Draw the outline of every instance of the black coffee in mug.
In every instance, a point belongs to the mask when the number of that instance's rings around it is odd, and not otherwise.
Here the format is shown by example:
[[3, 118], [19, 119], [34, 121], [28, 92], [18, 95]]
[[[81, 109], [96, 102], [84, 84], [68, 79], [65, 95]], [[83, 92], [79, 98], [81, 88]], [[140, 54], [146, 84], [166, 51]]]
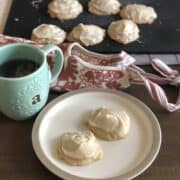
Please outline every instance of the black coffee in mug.
[[26, 59], [12, 59], [14, 60], [9, 60], [4, 63], [0, 65], [0, 76], [3, 77], [7, 77], [11, 78], [22, 77], [28, 75], [32, 73], [37, 69], [38, 69], [40, 65], [33, 61], [34, 60]]

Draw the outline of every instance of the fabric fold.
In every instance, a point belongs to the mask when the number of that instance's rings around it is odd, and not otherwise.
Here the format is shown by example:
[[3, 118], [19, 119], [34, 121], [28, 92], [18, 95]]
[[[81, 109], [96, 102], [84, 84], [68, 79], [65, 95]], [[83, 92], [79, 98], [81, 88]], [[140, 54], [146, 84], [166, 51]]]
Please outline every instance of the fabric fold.
[[[59, 76], [56, 82], [52, 85], [51, 90], [54, 91], [70, 91], [81, 88], [109, 88], [119, 90], [129, 87], [130, 85], [137, 84], [145, 86], [149, 93], [152, 98], [168, 111], [172, 112], [180, 109], [180, 89], [179, 91], [179, 95], [176, 103], [170, 103], [164, 91], [160, 85], [170, 85], [179, 87], [180, 83], [180, 75], [179, 71], [172, 69], [159, 59], [155, 58], [151, 60], [151, 64], [154, 69], [160, 74], [156, 75], [149, 73], [145, 72], [143, 69], [135, 65], [135, 58], [123, 51], [117, 54], [108, 54], [110, 55], [101, 54], [89, 51], [77, 43], [65, 43], [58, 46], [63, 50], [65, 61], [64, 67], [62, 72]], [[2, 46], [11, 43], [27, 43], [41, 47], [44, 45], [39, 43], [21, 38], [16, 37], [6, 36], [0, 33], [0, 46]], [[49, 66], [51, 67], [54, 65], [53, 60], [53, 53], [49, 57]]]

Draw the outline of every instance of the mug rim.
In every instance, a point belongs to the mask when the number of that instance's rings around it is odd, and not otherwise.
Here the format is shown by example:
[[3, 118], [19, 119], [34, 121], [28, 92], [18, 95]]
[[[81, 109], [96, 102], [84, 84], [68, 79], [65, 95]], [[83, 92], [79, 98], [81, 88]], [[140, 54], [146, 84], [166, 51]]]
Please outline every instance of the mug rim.
[[39, 48], [36, 46], [31, 44], [21, 43], [12, 43], [10, 44], [5, 45], [1, 47], [0, 48], [0, 49], [3, 48], [19, 46], [24, 46], [25, 48], [25, 46], [37, 51], [39, 53], [40, 53], [43, 58], [43, 60], [39, 67], [36, 70], [29, 74], [24, 76], [18, 77], [6, 77], [0, 76], [0, 80], [13, 81], [17, 81], [22, 80], [26, 78], [31, 78], [31, 76], [33, 76], [39, 72], [43, 67], [46, 62], [45, 61], [45, 53], [44, 55], [43, 50], [42, 52], [39, 46]]

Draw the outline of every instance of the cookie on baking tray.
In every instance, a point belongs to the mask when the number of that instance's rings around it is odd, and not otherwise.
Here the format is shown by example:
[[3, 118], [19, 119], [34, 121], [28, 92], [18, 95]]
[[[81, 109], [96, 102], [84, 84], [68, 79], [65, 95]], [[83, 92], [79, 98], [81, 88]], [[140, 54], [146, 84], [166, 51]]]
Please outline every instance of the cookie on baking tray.
[[90, 0], [88, 4], [89, 12], [93, 13], [91, 14], [100, 15], [111, 15], [119, 13], [120, 7], [121, 5], [119, 1], [117, 0]]
[[83, 7], [79, 2], [78, 0], [55, 0], [51, 1], [48, 5], [48, 13], [49, 13], [51, 17], [56, 18], [58, 18], [60, 20], [66, 20], [73, 19], [77, 18], [80, 14], [81, 13], [83, 12]]
[[118, 42], [123, 44], [127, 44], [137, 40], [139, 37], [139, 29], [137, 25], [132, 21], [131, 20], [127, 20], [123, 19], [123, 20], [114, 21], [109, 25], [108, 30], [108, 34], [110, 37], [112, 39]]
[[98, 160], [102, 159], [103, 155], [103, 151], [101, 147], [96, 140], [96, 138], [92, 132], [88, 131], [81, 132], [79, 131], [77, 132], [72, 132], [64, 133], [60, 138], [60, 143], [58, 147], [58, 151], [60, 159], [64, 160], [67, 163], [74, 166], [79, 166], [86, 165]]
[[102, 28], [96, 25], [90, 24], [91, 25], [87, 25], [80, 23], [72, 29], [72, 30], [67, 37], [67, 40], [71, 42], [78, 42], [82, 44], [82, 45], [89, 46], [95, 45], [100, 43], [104, 40], [105, 34], [105, 30]]
[[124, 138], [129, 134], [130, 128], [130, 119], [127, 113], [123, 110], [119, 111], [112, 109], [103, 108], [99, 108], [91, 112], [87, 121], [87, 125], [90, 130], [95, 134], [95, 136], [105, 140], [110, 140], [108, 141], [116, 140]]
[[125, 19], [129, 19], [133, 21], [138, 24], [150, 24], [154, 22], [154, 21], [157, 17], [157, 15], [153, 7], [148, 6], [141, 4], [130, 4], [126, 6], [120, 11], [120, 16]]
[[60, 44], [65, 40], [66, 36], [66, 32], [57, 26], [56, 25], [48, 24], [42, 24], [33, 29], [31, 36], [31, 39], [35, 41], [41, 42], [42, 43], [59, 44]]

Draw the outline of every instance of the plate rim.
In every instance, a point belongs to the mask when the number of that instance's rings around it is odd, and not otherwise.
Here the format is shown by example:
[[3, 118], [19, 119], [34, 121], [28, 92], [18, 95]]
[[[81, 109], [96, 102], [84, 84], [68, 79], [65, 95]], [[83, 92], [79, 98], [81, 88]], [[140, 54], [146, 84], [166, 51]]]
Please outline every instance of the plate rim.
[[[93, 88], [87, 88], [89, 89], [83, 88], [85, 89], [80, 89], [65, 93], [66, 94], [60, 95], [48, 103], [41, 111], [36, 118], [33, 125], [32, 131], [31, 138], [33, 149], [37, 157], [42, 164], [43, 165], [52, 173], [58, 177], [59, 177], [70, 180], [109, 180], [132, 179], [138, 176], [144, 172], [153, 163], [159, 153], [162, 141], [162, 134], [161, 130], [160, 125], [157, 118], [150, 108], [147, 105], [137, 98], [125, 92], [111, 89]], [[58, 168], [52, 163], [51, 163], [45, 155], [40, 145], [39, 136], [38, 130], [43, 119], [43, 118], [50, 108], [52, 107], [60, 101], [64, 100], [65, 98], [70, 97], [77, 94], [83, 93], [87, 93], [88, 92], [98, 92], [115, 94], [116, 95], [126, 97], [131, 101], [135, 102], [142, 107], [143, 107], [143, 111], [152, 117], [153, 121], [150, 122], [152, 123], [154, 130], [154, 134], [152, 145], [150, 150], [144, 160], [138, 165], [133, 169], [126, 173], [118, 176], [107, 178], [83, 178], [79, 176], [73, 175], [62, 170], [62, 169]], [[156, 139], [156, 141], [153, 140]]]

